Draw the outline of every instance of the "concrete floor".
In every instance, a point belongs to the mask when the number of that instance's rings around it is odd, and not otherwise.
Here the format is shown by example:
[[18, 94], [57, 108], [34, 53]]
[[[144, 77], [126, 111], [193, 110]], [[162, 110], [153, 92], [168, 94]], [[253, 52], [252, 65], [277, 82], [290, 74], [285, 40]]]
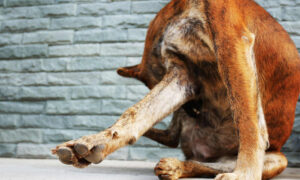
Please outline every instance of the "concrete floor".
[[[0, 179], [3, 180], [71, 180], [159, 180], [153, 173], [153, 169], [156, 163], [150, 162], [114, 161], [107, 160], [98, 165], [93, 165], [87, 168], [83, 169], [77, 169], [70, 166], [63, 165], [57, 160], [44, 160], [14, 159], [10, 159], [0, 158]], [[286, 180], [300, 180], [300, 169], [287, 169], [281, 176], [275, 179]]]

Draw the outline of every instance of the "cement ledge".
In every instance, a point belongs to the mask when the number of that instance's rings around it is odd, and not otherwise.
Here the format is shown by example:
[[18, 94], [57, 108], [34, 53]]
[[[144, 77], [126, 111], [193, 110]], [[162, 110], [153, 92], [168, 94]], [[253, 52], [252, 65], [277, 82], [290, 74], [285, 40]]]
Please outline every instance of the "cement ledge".
[[[156, 163], [152, 162], [136, 161], [122, 161], [104, 160], [101, 164], [97, 165], [93, 165], [87, 168], [83, 169], [77, 169], [71, 166], [61, 164], [58, 160], [30, 159], [14, 159], [0, 158], [0, 179], [3, 180], [71, 180], [137, 180], [159, 180], [153, 173], [153, 169]], [[289, 168], [279, 177], [274, 179], [287, 180], [300, 180], [300, 168]], [[193, 178], [199, 180], [202, 178]]]

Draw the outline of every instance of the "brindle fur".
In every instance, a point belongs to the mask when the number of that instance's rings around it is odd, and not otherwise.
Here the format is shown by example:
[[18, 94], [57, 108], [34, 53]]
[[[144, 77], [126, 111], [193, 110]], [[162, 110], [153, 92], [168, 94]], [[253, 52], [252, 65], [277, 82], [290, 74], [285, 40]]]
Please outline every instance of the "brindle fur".
[[[52, 153], [57, 153], [62, 163], [71, 164], [77, 167], [84, 167], [90, 163], [99, 163], [109, 154], [119, 148], [133, 143], [146, 132], [145, 136], [171, 147], [177, 147], [179, 142], [187, 160], [183, 162], [173, 158], [162, 159], [155, 168], [155, 173], [163, 179], [177, 179], [181, 177], [190, 177], [206, 175], [215, 176], [217, 180], [233, 179], [250, 180], [268, 179], [277, 175], [283, 171], [287, 165], [287, 161], [284, 155], [279, 151], [290, 135], [294, 120], [295, 109], [300, 90], [300, 59], [296, 48], [286, 32], [267, 12], [252, 0], [173, 0], [160, 11], [150, 25], [148, 30], [143, 57], [141, 64], [131, 67], [119, 68], [118, 73], [123, 76], [137, 78], [152, 90], [142, 101], [127, 110], [113, 126], [98, 134], [88, 136], [59, 145]], [[149, 129], [173, 111], [174, 117], [168, 130]]]

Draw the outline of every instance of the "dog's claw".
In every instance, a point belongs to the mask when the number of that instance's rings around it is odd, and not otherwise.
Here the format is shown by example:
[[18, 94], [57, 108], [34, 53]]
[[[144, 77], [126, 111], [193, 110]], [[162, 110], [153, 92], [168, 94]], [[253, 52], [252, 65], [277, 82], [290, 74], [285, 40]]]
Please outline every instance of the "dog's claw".
[[77, 153], [82, 157], [84, 157], [88, 155], [89, 154], [89, 150], [87, 146], [83, 144], [79, 143], [75, 144], [74, 148]]
[[103, 161], [104, 158], [102, 154], [103, 149], [104, 151], [105, 145], [98, 145], [96, 146], [91, 150], [91, 154], [90, 154], [84, 158], [86, 159], [86, 160], [92, 163], [97, 164]]
[[74, 155], [75, 154], [73, 154], [71, 149], [67, 147], [62, 147], [60, 148], [55, 152], [58, 156], [60, 161], [65, 164], [69, 165], [73, 164], [72, 160]]

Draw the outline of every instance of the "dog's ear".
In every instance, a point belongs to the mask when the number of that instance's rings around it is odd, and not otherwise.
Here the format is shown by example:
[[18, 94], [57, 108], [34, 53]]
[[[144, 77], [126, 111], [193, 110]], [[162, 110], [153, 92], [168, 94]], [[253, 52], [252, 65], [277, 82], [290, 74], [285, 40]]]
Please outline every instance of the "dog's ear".
[[120, 75], [124, 77], [127, 77], [138, 78], [139, 74], [140, 74], [140, 70], [139, 65], [134, 65], [136, 66], [123, 67], [118, 69], [117, 72]]

